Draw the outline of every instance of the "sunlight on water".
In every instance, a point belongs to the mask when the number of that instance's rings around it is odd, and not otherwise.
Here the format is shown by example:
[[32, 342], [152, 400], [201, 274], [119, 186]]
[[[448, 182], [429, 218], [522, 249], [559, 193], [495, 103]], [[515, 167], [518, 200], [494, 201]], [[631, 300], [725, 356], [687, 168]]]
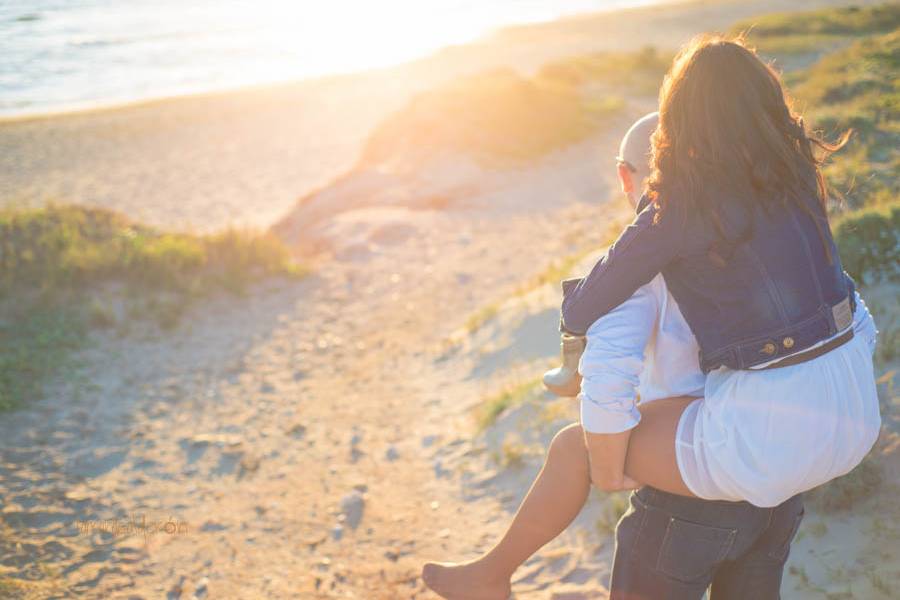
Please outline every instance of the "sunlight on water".
[[67, 106], [104, 103], [349, 72], [395, 64], [419, 57], [448, 45], [470, 41], [502, 25], [549, 20], [563, 15], [628, 5], [647, 4], [653, 0], [433, 0], [333, 0], [317, 2], [288, 0], [6, 0], [0, 2], [0, 113], [6, 114], [56, 109]]

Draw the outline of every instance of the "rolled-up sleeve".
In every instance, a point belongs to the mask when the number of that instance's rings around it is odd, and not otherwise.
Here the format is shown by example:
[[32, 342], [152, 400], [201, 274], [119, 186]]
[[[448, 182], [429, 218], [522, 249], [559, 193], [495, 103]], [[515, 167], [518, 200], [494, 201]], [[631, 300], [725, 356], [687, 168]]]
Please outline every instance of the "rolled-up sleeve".
[[590, 325], [587, 332], [587, 343], [579, 365], [579, 371], [582, 376], [582, 387], [579, 396], [582, 428], [591, 433], [618, 433], [632, 428], [640, 422], [640, 414], [636, 406], [637, 389], [644, 362], [644, 351], [655, 327], [659, 312], [659, 299], [651, 284], [640, 287], [631, 297]]

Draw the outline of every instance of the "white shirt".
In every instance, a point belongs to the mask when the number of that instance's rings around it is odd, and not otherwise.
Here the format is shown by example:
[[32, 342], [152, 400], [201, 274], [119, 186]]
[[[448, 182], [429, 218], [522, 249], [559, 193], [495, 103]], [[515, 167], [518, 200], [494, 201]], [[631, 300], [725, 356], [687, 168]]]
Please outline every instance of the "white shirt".
[[[703, 397], [706, 378], [699, 367], [699, 347], [677, 304], [669, 292], [661, 275], [657, 275], [653, 280], [640, 288], [626, 301], [593, 323], [586, 333], [586, 348], [580, 360], [579, 371], [583, 378], [580, 397], [582, 427], [592, 433], [617, 433], [633, 428], [641, 420], [636, 405], [638, 397], [644, 402], [675, 396]], [[853, 320], [856, 333], [866, 332], [870, 347], [874, 350], [875, 326], [863, 302], [857, 293], [857, 310]]]
[[641, 420], [636, 405], [637, 396], [644, 402], [680, 395], [703, 396], [705, 377], [699, 367], [698, 344], [674, 300], [670, 295], [661, 275], [640, 288], [626, 301], [593, 323], [586, 332], [586, 346], [579, 363], [579, 371], [583, 378], [580, 396], [581, 422], [584, 429], [592, 433], [617, 433], [633, 428]]

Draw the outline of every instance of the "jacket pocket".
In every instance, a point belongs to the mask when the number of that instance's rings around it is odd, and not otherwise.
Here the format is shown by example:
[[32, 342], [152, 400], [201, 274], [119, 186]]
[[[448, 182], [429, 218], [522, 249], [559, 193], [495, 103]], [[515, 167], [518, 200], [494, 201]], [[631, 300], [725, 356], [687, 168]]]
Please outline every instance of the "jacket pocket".
[[656, 567], [658, 571], [674, 579], [686, 582], [695, 582], [711, 575], [715, 567], [726, 558], [734, 544], [738, 529], [717, 527], [695, 523], [672, 517], [669, 521], [661, 547]]

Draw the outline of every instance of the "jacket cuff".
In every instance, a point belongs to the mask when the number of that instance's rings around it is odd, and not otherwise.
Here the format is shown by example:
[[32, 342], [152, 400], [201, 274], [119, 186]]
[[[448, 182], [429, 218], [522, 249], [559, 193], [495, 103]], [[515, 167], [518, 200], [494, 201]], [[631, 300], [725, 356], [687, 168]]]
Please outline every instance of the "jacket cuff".
[[584, 279], [579, 277], [577, 278], [572, 278], [566, 279], [561, 281], [561, 286], [564, 299], [571, 291], [575, 287]]
[[[560, 281], [563, 297], [564, 300], [570, 292], [584, 279], [582, 278], [571, 278]], [[563, 321], [562, 315], [560, 315], [559, 328], [560, 333], [576, 336], [584, 336], [586, 332], [575, 332], [566, 328]]]

